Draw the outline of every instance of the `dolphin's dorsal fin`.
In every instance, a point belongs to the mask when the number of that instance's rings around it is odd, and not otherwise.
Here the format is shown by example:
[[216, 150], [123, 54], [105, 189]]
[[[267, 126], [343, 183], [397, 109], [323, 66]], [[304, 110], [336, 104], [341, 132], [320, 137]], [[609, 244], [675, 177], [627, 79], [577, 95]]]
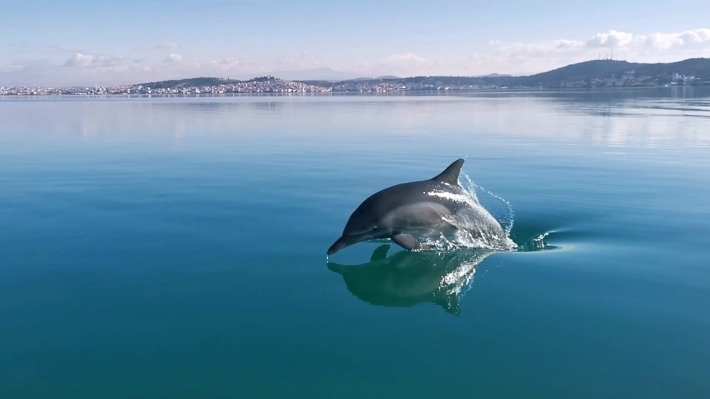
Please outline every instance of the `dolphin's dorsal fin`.
[[391, 245], [385, 244], [377, 248], [373, 253], [370, 260], [372, 262], [380, 260], [385, 260], [387, 256], [387, 253]]
[[453, 185], [458, 185], [458, 180], [460, 172], [464, 162], [462, 158], [455, 161], [442, 172], [431, 180], [437, 181]]

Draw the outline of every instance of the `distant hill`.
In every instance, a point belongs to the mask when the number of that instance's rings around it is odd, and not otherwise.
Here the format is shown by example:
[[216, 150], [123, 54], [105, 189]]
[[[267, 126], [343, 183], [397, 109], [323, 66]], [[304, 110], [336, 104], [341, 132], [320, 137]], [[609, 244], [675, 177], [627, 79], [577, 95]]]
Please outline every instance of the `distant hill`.
[[490, 74], [478, 76], [479, 77], [510, 77], [513, 75], [506, 74], [492, 73]]
[[324, 87], [334, 87], [341, 84], [374, 84], [386, 82], [396, 82], [401, 81], [407, 79], [394, 76], [380, 76], [382, 77], [373, 78], [359, 77], [357, 78], [339, 81], [315, 80], [299, 80], [296, 82], [312, 85]]
[[169, 80], [156, 82], [142, 83], [138, 85], [145, 87], [149, 87], [152, 89], [177, 88], [197, 86], [215, 86], [227, 84], [239, 83], [240, 81], [236, 80], [212, 77], [199, 77], [197, 78], [193, 78], [177, 80]]
[[204, 77], [175, 80], [171, 80], [155, 82], [143, 83], [138, 85], [152, 89], [177, 88], [215, 86], [241, 83], [256, 82], [264, 82], [278, 80], [278, 78], [271, 76], [265, 76], [261, 77], [257, 77], [246, 80], [241, 80], [211, 77]]
[[642, 63], [632, 63], [624, 61], [610, 60], [593, 60], [570, 65], [546, 72], [524, 77], [518, 77], [515, 83], [538, 84], [544, 86], [554, 86], [564, 82], [581, 81], [595, 79], [608, 79], [625, 75], [639, 78], [645, 76], [666, 78], [670, 81], [671, 76], [675, 73], [682, 75], [694, 76], [704, 80], [710, 79], [710, 58], [695, 58], [672, 63], [656, 63], [652, 64]]
[[[316, 86], [336, 89], [348, 87], [347, 91], [356, 91], [365, 86], [394, 85], [415, 88], [419, 90], [477, 87], [587, 87], [610, 86], [649, 86], [676, 83], [688, 84], [687, 79], [693, 84], [710, 84], [710, 58], [694, 58], [672, 63], [631, 63], [626, 61], [608, 60], [593, 60], [569, 65], [549, 71], [528, 76], [516, 76], [497, 74], [491, 74], [483, 76], [418, 76], [403, 78], [392, 76], [381, 76], [374, 79], [353, 77], [348, 79], [334, 80], [326, 78], [310, 79], [301, 79], [287, 78], [288, 74], [278, 77], [287, 80], [291, 80]], [[267, 79], [275, 79], [274, 75], [242, 81], [211, 77], [205, 77], [148, 83], [143, 84], [144, 87], [159, 88], [177, 88], [195, 86], [214, 86]], [[321, 68], [317, 70], [302, 71], [303, 75], [310, 76], [316, 71], [322, 75], [329, 73], [341, 73], [328, 68]]]

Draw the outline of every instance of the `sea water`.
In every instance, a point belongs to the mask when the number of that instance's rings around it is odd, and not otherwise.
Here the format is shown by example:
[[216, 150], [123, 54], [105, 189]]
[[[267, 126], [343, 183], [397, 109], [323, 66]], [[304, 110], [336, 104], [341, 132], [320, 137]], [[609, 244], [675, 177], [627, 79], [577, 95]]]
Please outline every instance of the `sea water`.
[[[341, 95], [172, 98], [1, 98], [0, 110], [0, 398], [358, 398], [585, 397], [702, 398], [710, 392], [710, 205], [710, 87], [664, 89], [466, 92], [423, 95]], [[326, 249], [338, 238], [351, 212], [370, 194], [394, 184], [433, 177], [460, 156], [466, 159], [463, 169], [481, 203], [509, 230], [517, 249], [491, 253], [470, 249], [430, 254], [408, 254], [392, 243], [359, 243], [326, 259]]]

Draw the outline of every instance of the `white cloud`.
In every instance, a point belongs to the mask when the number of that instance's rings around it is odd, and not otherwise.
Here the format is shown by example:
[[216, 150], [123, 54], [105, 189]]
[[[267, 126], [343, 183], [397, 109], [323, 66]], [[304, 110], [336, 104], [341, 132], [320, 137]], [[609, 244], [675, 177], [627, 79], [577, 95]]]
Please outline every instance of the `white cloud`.
[[677, 33], [657, 33], [646, 35], [636, 35], [631, 33], [612, 30], [594, 35], [586, 41], [572, 40], [559, 40], [539, 43], [519, 42], [503, 42], [495, 40], [489, 43], [501, 51], [524, 53], [532, 55], [545, 55], [568, 51], [578, 51], [586, 49], [620, 49], [635, 53], [640, 53], [651, 50], [661, 52], [686, 48], [710, 48], [710, 29], [698, 29]]
[[563, 53], [579, 51], [584, 48], [584, 43], [570, 40], [560, 40], [538, 43], [512, 42], [503, 42], [495, 40], [489, 43], [494, 49], [497, 54], [510, 57], [545, 57], [557, 53]]
[[240, 61], [233, 57], [228, 57], [230, 58], [226, 58], [219, 61], [211, 61], [217, 65], [229, 67], [236, 66], [241, 64]]
[[598, 33], [586, 42], [587, 47], [595, 48], [599, 47], [608, 48], [617, 48], [627, 46], [634, 42], [634, 35], [630, 33], [614, 31], [613, 29], [605, 33]]
[[[488, 47], [463, 49], [445, 58], [433, 58], [426, 54], [401, 51], [367, 62], [356, 63], [346, 59], [332, 60], [321, 58], [307, 52], [287, 54], [279, 58], [257, 59], [232, 55], [199, 58], [194, 52], [186, 57], [170, 50], [181, 47], [171, 41], [131, 51], [124, 55], [95, 54], [81, 50], [59, 49], [36, 55], [34, 59], [0, 59], [0, 84], [35, 85], [121, 84], [204, 76], [216, 76], [243, 79], [275, 72], [330, 67], [340, 71], [353, 71], [363, 76], [397, 75], [402, 76], [431, 75], [478, 75], [491, 73], [530, 74], [549, 70], [570, 64], [613, 54], [614, 58], [637, 62], [671, 62], [694, 57], [710, 57], [710, 29], [696, 29], [679, 32], [641, 34], [612, 30], [578, 38], [564, 38], [546, 41], [509, 41], [491, 40]], [[18, 53], [28, 58], [30, 53]]]
[[240, 69], [244, 67], [245, 63], [241, 61], [234, 57], [230, 57], [219, 60], [212, 60], [204, 64], [198, 64], [195, 66], [200, 67], [204, 66], [209, 69], [226, 72]]
[[179, 63], [181, 62], [183, 58], [182, 55], [178, 54], [171, 53], [164, 61], [168, 63], [172, 63], [174, 64]]
[[108, 67], [118, 65], [121, 61], [123, 57], [117, 56], [96, 55], [84, 54], [77, 52], [69, 59], [64, 62], [63, 67], [81, 67], [85, 68]]
[[497, 72], [514, 73], [524, 71], [528, 73], [540, 72], [573, 63], [613, 55], [613, 59], [623, 59], [634, 62], [671, 62], [693, 57], [710, 56], [710, 29], [697, 29], [682, 32], [672, 33], [636, 34], [613, 30], [593, 35], [586, 40], [577, 40], [563, 39], [544, 42], [504, 42], [496, 40], [489, 42], [495, 54], [491, 56], [482, 55], [473, 57], [477, 63], [485, 59], [488, 64], [498, 67]]
[[695, 48], [710, 47], [710, 29], [698, 29], [675, 33], [655, 33], [647, 35], [635, 35], [631, 33], [615, 31], [611, 30], [605, 33], [600, 33], [595, 35], [585, 43], [589, 47], [613, 48], [628, 49], [636, 52], [653, 51], [660, 52], [684, 48]]

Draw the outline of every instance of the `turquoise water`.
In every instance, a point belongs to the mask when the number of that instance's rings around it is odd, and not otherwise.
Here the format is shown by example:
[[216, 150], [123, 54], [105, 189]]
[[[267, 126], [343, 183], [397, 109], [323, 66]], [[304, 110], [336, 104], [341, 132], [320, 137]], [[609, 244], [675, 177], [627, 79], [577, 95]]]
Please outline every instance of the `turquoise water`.
[[[90, 99], [86, 98], [0, 99], [0, 398], [288, 398], [575, 397], [702, 398], [709, 394], [710, 324], [710, 89], [449, 94], [434, 96], [378, 96]], [[410, 254], [393, 245], [383, 260], [380, 243], [360, 243], [326, 259], [326, 250], [340, 234], [350, 214], [363, 199], [388, 185], [433, 177], [458, 157], [467, 158], [463, 171], [475, 184], [482, 203], [512, 228], [512, 238], [523, 250], [498, 253], [464, 250], [447, 253]], [[546, 250], [531, 250], [536, 237], [545, 235]]]

